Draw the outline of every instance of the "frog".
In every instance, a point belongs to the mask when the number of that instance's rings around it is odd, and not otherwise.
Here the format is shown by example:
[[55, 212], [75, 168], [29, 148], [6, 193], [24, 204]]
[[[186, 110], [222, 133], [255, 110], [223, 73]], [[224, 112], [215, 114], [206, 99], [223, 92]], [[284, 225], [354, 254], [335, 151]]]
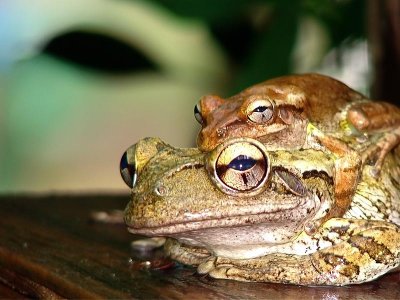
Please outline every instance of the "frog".
[[[379, 176], [385, 156], [400, 143], [400, 108], [385, 101], [373, 101], [339, 81], [321, 74], [301, 74], [280, 77], [268, 80], [250, 87], [227, 99], [214, 95], [207, 95], [201, 98], [194, 110], [195, 118], [202, 126], [197, 139], [197, 146], [204, 151], [210, 151], [220, 143], [232, 137], [248, 137], [257, 139], [272, 149], [317, 149], [329, 152], [336, 156], [335, 177], [335, 205], [320, 219], [311, 224], [306, 224], [306, 228], [311, 235], [322, 223], [330, 218], [342, 215], [349, 208], [365, 163], [375, 166], [369, 170], [375, 176]], [[373, 143], [364, 143], [373, 139]]]
[[393, 151], [386, 156], [380, 177], [373, 177], [370, 171], [374, 166], [365, 165], [349, 208], [341, 216], [328, 219], [311, 235], [305, 231], [304, 223], [320, 219], [335, 203], [331, 200], [335, 195], [334, 177], [336, 157], [329, 152], [312, 149], [271, 150], [258, 140], [244, 137], [228, 139], [207, 153], [197, 148], [175, 148], [156, 138], [145, 138], [129, 148], [122, 157], [120, 166], [122, 178], [131, 190], [131, 198], [125, 210], [125, 222], [130, 233], [152, 237], [167, 237], [164, 247], [166, 254], [179, 263], [196, 267], [198, 273], [213, 278], [258, 282], [269, 282], [312, 286], [319, 285], [340, 285], [359, 284], [373, 280], [388, 272], [398, 271], [400, 266], [400, 153]]

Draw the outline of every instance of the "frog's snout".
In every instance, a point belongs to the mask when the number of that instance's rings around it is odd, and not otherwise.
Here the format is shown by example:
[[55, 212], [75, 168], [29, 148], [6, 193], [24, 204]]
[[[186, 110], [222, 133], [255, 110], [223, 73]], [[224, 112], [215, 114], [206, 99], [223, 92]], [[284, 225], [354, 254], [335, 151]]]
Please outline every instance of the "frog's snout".
[[124, 181], [130, 188], [134, 187], [138, 176], [143, 168], [148, 162], [152, 158], [156, 155], [159, 151], [167, 146], [161, 139], [157, 138], [144, 138], [135, 144], [129, 147], [123, 154], [120, 161], [120, 172], [121, 176]]

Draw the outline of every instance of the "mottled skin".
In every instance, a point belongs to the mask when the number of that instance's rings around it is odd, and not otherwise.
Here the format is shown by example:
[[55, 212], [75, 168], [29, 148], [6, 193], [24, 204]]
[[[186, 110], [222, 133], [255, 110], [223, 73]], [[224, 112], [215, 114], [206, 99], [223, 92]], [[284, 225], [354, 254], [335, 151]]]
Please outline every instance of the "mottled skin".
[[[375, 176], [379, 175], [385, 155], [400, 143], [400, 108], [385, 102], [374, 102], [335, 79], [317, 74], [307, 74], [281, 77], [269, 80], [253, 86], [227, 99], [214, 95], [204, 96], [195, 109], [196, 119], [203, 125], [198, 137], [198, 147], [204, 151], [209, 151], [228, 139], [235, 137], [248, 137], [257, 139], [271, 149], [317, 149], [328, 151], [335, 156], [335, 166], [334, 191], [336, 205], [319, 220], [306, 226], [309, 233], [314, 232], [319, 225], [330, 218], [340, 216], [347, 210], [356, 189], [363, 163], [371, 163], [375, 166], [370, 170]], [[367, 140], [372, 134], [377, 138], [374, 143], [362, 148], [363, 152], [359, 152], [351, 146]], [[347, 143], [348, 139], [353, 139], [353, 143]], [[262, 106], [263, 112], [257, 111]]]
[[342, 285], [360, 283], [372, 280], [385, 273], [400, 268], [400, 190], [400, 160], [398, 155], [390, 154], [385, 158], [380, 178], [371, 177], [371, 166], [365, 166], [351, 204], [344, 214], [336, 218], [331, 218], [322, 224], [312, 236], [304, 230], [305, 223], [320, 219], [334, 204], [334, 171], [336, 157], [329, 153], [315, 150], [268, 151], [260, 142], [246, 138], [228, 140], [209, 153], [202, 152], [194, 148], [182, 149], [170, 147], [158, 139], [146, 138], [129, 149], [127, 160], [136, 172], [137, 179], [132, 189], [132, 198], [125, 211], [125, 220], [131, 233], [152, 236], [170, 236], [165, 246], [166, 252], [174, 259], [186, 264], [197, 265], [199, 274], [208, 274], [212, 277], [248, 281], [289, 283], [307, 285]]

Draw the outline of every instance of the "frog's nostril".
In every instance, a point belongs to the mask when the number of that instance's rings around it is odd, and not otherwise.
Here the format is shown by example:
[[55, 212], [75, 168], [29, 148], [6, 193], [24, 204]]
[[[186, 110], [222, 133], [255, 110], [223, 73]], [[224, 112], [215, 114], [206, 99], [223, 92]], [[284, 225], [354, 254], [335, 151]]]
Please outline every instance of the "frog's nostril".
[[134, 154], [135, 151], [130, 148], [122, 154], [122, 157], [120, 163], [120, 173], [122, 178], [127, 185], [131, 188], [134, 186], [137, 178], [136, 165], [135, 161]]

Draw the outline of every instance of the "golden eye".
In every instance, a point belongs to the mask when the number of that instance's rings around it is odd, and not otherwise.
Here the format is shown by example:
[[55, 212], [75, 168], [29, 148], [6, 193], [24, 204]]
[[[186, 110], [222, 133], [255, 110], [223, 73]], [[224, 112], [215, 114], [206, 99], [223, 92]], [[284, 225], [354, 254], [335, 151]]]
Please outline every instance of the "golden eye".
[[203, 124], [203, 120], [200, 107], [200, 103], [198, 103], [194, 108], [194, 114], [195, 118], [201, 125]]
[[263, 146], [256, 141], [251, 139], [234, 139], [217, 147], [214, 151], [215, 159], [212, 163], [211, 168], [213, 179], [217, 186], [229, 194], [236, 194], [241, 192], [253, 194], [262, 188], [269, 174], [269, 160], [264, 150]]
[[264, 99], [257, 99], [249, 104], [246, 110], [246, 113], [249, 120], [257, 124], [263, 124], [268, 122], [271, 121], [274, 115], [274, 107], [272, 102], [268, 100]]

